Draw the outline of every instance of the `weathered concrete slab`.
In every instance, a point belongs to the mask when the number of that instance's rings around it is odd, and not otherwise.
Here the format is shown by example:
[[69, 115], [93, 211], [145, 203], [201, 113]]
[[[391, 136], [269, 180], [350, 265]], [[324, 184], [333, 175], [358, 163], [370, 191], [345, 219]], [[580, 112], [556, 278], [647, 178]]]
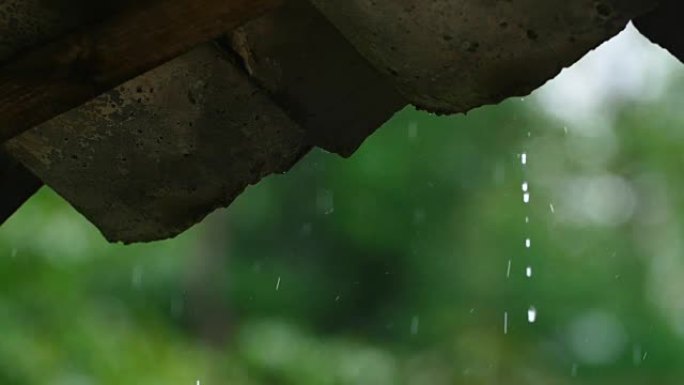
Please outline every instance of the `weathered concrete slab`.
[[214, 45], [205, 45], [115, 89], [85, 105], [60, 116], [6, 143], [6, 150], [65, 198], [98, 227], [110, 241], [136, 242], [167, 238], [186, 230], [216, 208], [226, 206], [249, 185], [274, 172], [284, 172], [309, 149], [304, 140], [304, 132], [233, 64]]
[[419, 107], [438, 112], [463, 112], [481, 105], [496, 103], [507, 97], [527, 94], [555, 75], [565, 66], [569, 66], [586, 53], [624, 28], [630, 19], [645, 12], [657, 4], [658, 0], [584, 0], [562, 1], [538, 0], [349, 0], [343, 1], [311, 0], [339, 29], [376, 68], [392, 79], [402, 94]]
[[344, 156], [350, 156], [368, 136], [400, 109], [409, 103], [395, 89], [392, 84], [371, 66], [340, 33], [306, 0], [291, 0], [278, 11], [250, 22], [232, 33], [231, 40], [233, 50], [241, 56], [246, 69], [307, 132], [307, 140], [313, 144]]

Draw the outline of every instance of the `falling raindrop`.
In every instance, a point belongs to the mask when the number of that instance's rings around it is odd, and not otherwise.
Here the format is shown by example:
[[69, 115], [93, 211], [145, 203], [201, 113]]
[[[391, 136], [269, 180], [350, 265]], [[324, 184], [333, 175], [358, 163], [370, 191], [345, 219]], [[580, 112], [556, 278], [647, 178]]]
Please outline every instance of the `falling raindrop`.
[[279, 289], [281, 282], [281, 277], [279, 276], [277, 280], [276, 286], [275, 289], [277, 291], [279, 291]]
[[426, 213], [425, 210], [419, 208], [419, 209], [414, 210], [413, 221], [414, 225], [419, 225], [425, 222], [426, 217]]
[[551, 202], [549, 205], [550, 210], [552, 214], [555, 214], [555, 208], [553, 204]]
[[143, 271], [142, 267], [138, 265], [133, 268], [131, 278], [131, 283], [134, 288], [140, 288], [142, 281]]
[[317, 196], [316, 202], [318, 210], [323, 214], [326, 215], [332, 214], [334, 211], [334, 199], [333, 192], [328, 190], [323, 189], [319, 189]]
[[504, 312], [504, 334], [508, 334], [508, 312]]
[[[520, 185], [523, 193], [522, 200], [525, 205], [529, 205], [531, 200], [530, 185], [529, 181], [524, 177]], [[537, 316], [537, 312], [534, 307], [530, 307], [527, 311], [527, 319], [530, 324], [536, 322]], [[527, 174], [526, 168], [528, 161], [528, 156], [527, 152], [522, 152], [520, 155], [520, 159], [523, 170], [523, 174]], [[532, 266], [528, 264], [525, 268], [525, 275], [528, 279], [532, 277]], [[504, 334], [507, 334], [508, 328], [508, 313], [504, 312]], [[524, 238], [524, 246], [527, 250], [531, 248], [531, 239], [529, 236]], [[509, 259], [507, 271], [507, 277], [509, 277], [511, 268], [511, 262]], [[530, 218], [528, 214], [524, 218], [526, 224], [530, 224]], [[528, 132], [528, 137], [532, 135]]]
[[305, 237], [311, 236], [313, 229], [313, 225], [310, 223], [308, 222], [303, 224], [300, 230], [300, 234]]
[[510, 276], [512, 262], [510, 258], [508, 261], [508, 262], [506, 274], [506, 277], [509, 278]]
[[416, 122], [411, 122], [408, 126], [408, 135], [409, 139], [413, 140], [416, 139], [418, 132], [418, 126]]
[[417, 335], [419, 330], [419, 317], [416, 315], [412, 317], [410, 329], [412, 335]]
[[632, 357], [633, 359], [633, 363], [635, 366], [639, 366], [641, 364], [642, 360], [642, 355], [641, 346], [637, 344], [633, 346], [633, 353]]

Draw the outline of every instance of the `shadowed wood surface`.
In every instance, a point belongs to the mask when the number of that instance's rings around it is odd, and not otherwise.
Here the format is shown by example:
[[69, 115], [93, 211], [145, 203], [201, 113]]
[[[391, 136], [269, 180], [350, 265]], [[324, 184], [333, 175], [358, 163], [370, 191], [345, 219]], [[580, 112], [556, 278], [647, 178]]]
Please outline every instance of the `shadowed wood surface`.
[[0, 70], [0, 141], [4, 141], [32, 127], [80, 105], [98, 95], [185, 52], [198, 44], [212, 39], [278, 6], [280, 0], [167, 0], [137, 4], [101, 23], [72, 34], [30, 51], [5, 64]]
[[391, 82], [374, 69], [325, 17], [312, 6], [308, 0], [290, 0], [276, 11], [251, 21], [236, 29], [231, 36], [232, 48], [241, 59], [246, 71], [259, 85], [271, 94], [275, 102], [285, 109], [292, 118], [306, 130], [308, 143], [344, 156], [350, 156], [357, 150], [361, 143], [396, 112], [409, 104], [396, 90]]
[[639, 30], [643, 34], [647, 37], [654, 43], [659, 45], [667, 50], [681, 61], [684, 62], [684, 24], [681, 19], [684, 15], [684, 3], [680, 0], [663, 0], [657, 8], [651, 12], [634, 20], [634, 24]]
[[4, 152], [0, 151], [0, 224], [4, 223], [21, 205], [39, 189], [42, 183], [39, 179], [34, 176], [20, 164], [7, 156]]

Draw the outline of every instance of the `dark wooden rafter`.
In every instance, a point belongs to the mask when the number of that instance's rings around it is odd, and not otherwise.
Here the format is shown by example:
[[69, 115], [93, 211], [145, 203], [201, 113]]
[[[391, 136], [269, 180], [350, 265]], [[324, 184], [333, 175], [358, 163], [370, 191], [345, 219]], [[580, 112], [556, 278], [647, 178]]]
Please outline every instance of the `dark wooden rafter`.
[[0, 143], [55, 116], [74, 108], [102, 93], [179, 55], [200, 43], [210, 40], [280, 5], [281, 0], [160, 0], [138, 3], [100, 23], [29, 51], [0, 67]]
[[[104, 92], [177, 56], [197, 45], [217, 37], [248, 21], [280, 6], [282, 0], [155, 0], [157, 1], [122, 2], [121, 9], [107, 18], [27, 51], [0, 66], [0, 144], [43, 122], [80, 105]], [[0, 148], [0, 225], [43, 184], [20, 165], [5, 156]]]

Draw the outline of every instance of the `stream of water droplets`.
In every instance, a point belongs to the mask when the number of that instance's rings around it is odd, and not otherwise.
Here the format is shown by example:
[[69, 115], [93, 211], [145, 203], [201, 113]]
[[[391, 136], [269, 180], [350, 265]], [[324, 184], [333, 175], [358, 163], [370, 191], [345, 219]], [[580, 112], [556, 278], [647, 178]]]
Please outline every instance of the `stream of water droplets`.
[[[524, 221], [527, 226], [530, 222], [529, 208], [531, 200], [531, 188], [527, 173], [529, 157], [527, 152], [523, 152], [518, 155], [522, 169], [522, 175], [521, 188], [523, 204], [525, 205], [526, 213]], [[532, 240], [528, 233], [529, 229], [526, 225], [523, 235], [524, 254], [521, 258], [529, 258], [532, 245]], [[538, 311], [535, 306], [531, 305], [527, 308], [527, 323], [536, 323], [538, 316]], [[517, 264], [509, 258], [506, 269], [506, 278], [510, 279], [512, 273], [517, 269], [513, 266]], [[529, 262], [524, 264], [524, 275], [527, 279], [531, 279], [533, 275], [533, 267]], [[509, 330], [509, 314], [506, 310], [504, 313], [504, 324], [503, 326], [504, 334], [508, 334]]]
[[[526, 206], [529, 205], [531, 199], [530, 186], [528, 179], [528, 174], [527, 170], [528, 162], [528, 154], [524, 151], [520, 156], [523, 179], [521, 187], [523, 195], [523, 201]], [[538, 313], [536, 308], [533, 306], [529, 306], [527, 313], [527, 320], [530, 324], [536, 322]], [[526, 234], [524, 240], [525, 249], [529, 252], [531, 248], [531, 239], [528, 234]], [[528, 278], [532, 278], [533, 270], [532, 265], [527, 265], [525, 269], [525, 276]], [[530, 219], [529, 214], [525, 216], [525, 223], [529, 224]], [[529, 255], [525, 256], [529, 258]]]

